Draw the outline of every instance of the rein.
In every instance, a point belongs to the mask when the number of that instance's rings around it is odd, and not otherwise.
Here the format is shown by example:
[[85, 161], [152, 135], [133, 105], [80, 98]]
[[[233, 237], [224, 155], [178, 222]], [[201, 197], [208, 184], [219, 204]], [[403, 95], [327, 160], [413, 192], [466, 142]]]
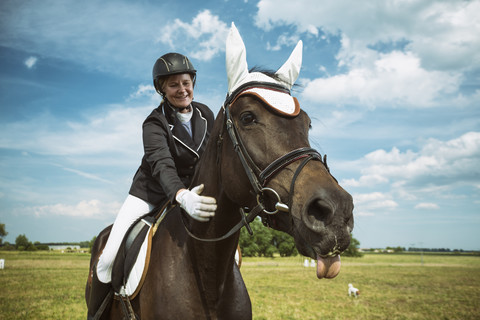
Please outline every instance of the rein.
[[[264, 213], [268, 215], [275, 215], [280, 211], [289, 213], [293, 202], [293, 193], [296, 180], [301, 171], [310, 160], [316, 160], [323, 163], [328, 173], [330, 173], [326, 160], [326, 155], [322, 158], [320, 154], [315, 149], [308, 147], [299, 148], [291, 151], [270, 163], [264, 170], [260, 170], [252, 159], [240, 137], [234, 124], [229, 109], [232, 103], [239, 94], [243, 91], [253, 87], [267, 87], [278, 91], [278, 87], [270, 84], [260, 83], [248, 83], [234, 91], [226, 100], [223, 107], [225, 118], [225, 126], [232, 142], [233, 147], [239, 158], [255, 194], [257, 202], [256, 206], [251, 209], [240, 207], [239, 212], [242, 219], [224, 235], [216, 238], [201, 238], [193, 234], [188, 228], [183, 214], [182, 219], [187, 233], [193, 238], [200, 241], [209, 242], [214, 242], [223, 240], [231, 236], [245, 226], [250, 235], [254, 234], [249, 224], [258, 216]], [[288, 205], [283, 203], [279, 195], [274, 189], [266, 187], [267, 183], [277, 174], [290, 164], [303, 159], [303, 160], [296, 170], [292, 178], [289, 195]], [[267, 192], [272, 194], [276, 198], [277, 202], [273, 211], [268, 211], [264, 204], [264, 197]], [[223, 129], [218, 138], [217, 145], [217, 165], [221, 152], [221, 147], [223, 143]]]

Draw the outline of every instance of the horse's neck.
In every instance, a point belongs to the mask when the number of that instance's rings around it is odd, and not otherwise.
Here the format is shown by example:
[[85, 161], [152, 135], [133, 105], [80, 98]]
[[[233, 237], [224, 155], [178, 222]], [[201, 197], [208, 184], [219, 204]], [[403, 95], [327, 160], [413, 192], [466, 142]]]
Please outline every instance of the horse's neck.
[[[222, 124], [223, 119], [217, 119], [211, 134], [209, 142], [205, 151], [202, 155], [197, 171], [192, 182], [192, 187], [203, 183], [205, 187], [203, 195], [210, 196], [216, 198], [218, 206], [216, 212], [215, 217], [208, 222], [194, 222], [195, 234], [200, 237], [207, 238], [216, 238], [222, 236], [226, 233], [240, 220], [240, 216], [238, 212], [238, 207], [230, 201], [223, 191], [221, 177], [217, 154], [217, 141]], [[201, 272], [205, 277], [204, 281], [210, 282], [216, 279], [216, 285], [221, 285], [222, 277], [224, 280], [233, 269], [234, 257], [238, 242], [238, 238], [239, 234], [237, 233], [224, 240], [216, 242], [203, 242], [190, 238], [193, 249], [194, 259], [198, 261]]]
[[[222, 241], [210, 242], [205, 242], [194, 239], [190, 237], [187, 243], [189, 255], [194, 268], [198, 285], [205, 294], [205, 302], [213, 308], [224, 294], [226, 288], [230, 288], [232, 285], [230, 281], [235, 278], [233, 277], [235, 252], [237, 247], [239, 234], [237, 233]], [[197, 236], [205, 238], [215, 238], [226, 233], [224, 225], [225, 220], [219, 216], [229, 214], [228, 210], [221, 198], [217, 198], [218, 203], [217, 216], [209, 222], [195, 222], [192, 229]]]
[[[222, 156], [218, 154], [219, 150], [219, 141], [221, 141], [219, 137], [224, 135], [224, 126], [223, 113], [221, 110], [218, 114], [211, 132], [208, 143], [198, 165], [198, 167], [192, 181], [192, 186], [196, 186], [203, 183], [205, 187], [203, 195], [214, 197], [217, 201], [218, 205], [215, 216], [210, 222], [206, 223], [206, 227], [205, 233], [211, 237], [218, 237], [229, 231], [229, 229], [239, 221], [240, 215], [235, 213], [238, 209], [234, 203], [228, 198], [224, 192], [223, 180], [221, 170], [222, 161], [229, 159], [222, 159]], [[230, 241], [236, 242], [235, 237], [231, 237]]]

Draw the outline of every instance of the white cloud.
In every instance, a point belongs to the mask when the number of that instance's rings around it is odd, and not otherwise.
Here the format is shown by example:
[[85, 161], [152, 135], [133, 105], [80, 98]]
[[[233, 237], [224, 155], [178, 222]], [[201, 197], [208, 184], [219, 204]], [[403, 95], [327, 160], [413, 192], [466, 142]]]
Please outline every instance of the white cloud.
[[388, 194], [379, 192], [375, 192], [371, 193], [357, 194], [352, 194], [355, 207], [355, 216], [373, 216], [376, 212], [380, 212], [385, 213], [390, 211], [398, 207], [398, 203], [391, 198]]
[[24, 61], [26, 62], [24, 62], [28, 69], [29, 69], [33, 68], [35, 64], [36, 64], [38, 60], [37, 57], [33, 56], [31, 56]]
[[60, 203], [52, 205], [38, 206], [31, 208], [32, 212], [37, 216], [66, 216], [84, 218], [97, 218], [99, 219], [108, 218], [116, 215], [121, 207], [121, 203], [118, 202], [104, 203], [98, 200], [94, 199], [92, 200], [83, 200], [74, 205], [64, 204]]
[[[89, 114], [82, 118], [67, 122], [60, 121], [53, 116], [48, 114], [41, 115], [37, 118], [8, 123], [0, 127], [0, 147], [12, 150], [17, 150], [44, 155], [67, 156], [83, 156], [102, 155], [107, 157], [116, 157], [120, 154], [124, 157], [133, 156], [137, 157], [142, 154], [141, 135], [141, 126], [145, 118], [152, 111], [151, 95], [137, 95], [138, 91], [124, 104], [111, 105], [100, 107], [95, 114]], [[134, 102], [133, 98], [136, 94], [139, 99]]]
[[106, 180], [94, 174], [89, 173], [81, 171], [76, 169], [66, 168], [64, 166], [63, 170], [71, 172], [76, 174], [82, 177], [89, 179], [106, 183], [110, 184], [114, 183], [112, 181]]
[[[274, 0], [261, 0], [258, 4], [258, 12], [256, 18], [257, 25], [268, 30], [276, 25], [289, 24], [295, 24], [301, 32], [308, 32], [314, 26], [326, 33], [335, 35], [344, 34], [355, 42], [355, 48], [362, 48], [380, 43], [394, 43], [400, 41], [408, 41], [410, 50], [418, 53], [423, 63], [430, 63], [434, 69], [452, 68], [470, 68], [480, 62], [480, 40], [477, 36], [480, 32], [480, 26], [477, 14], [480, 10], [480, 1], [457, 1], [443, 2], [426, 1], [422, 2], [389, 0], [367, 3], [353, 7], [351, 1], [343, 0], [319, 3], [315, 0], [282, 1]], [[458, 60], [458, 53], [463, 58]]]
[[153, 85], [148, 85], [140, 84], [142, 85], [138, 85], [137, 90], [134, 92], [130, 94], [129, 99], [136, 99], [143, 98], [145, 97], [150, 99], [148, 100], [153, 100], [157, 105], [158, 103], [158, 94], [155, 89]]
[[[177, 19], [172, 23], [164, 26], [157, 40], [163, 43], [167, 43], [173, 48], [179, 48], [189, 51], [188, 55], [199, 60], [207, 61], [211, 59], [216, 55], [225, 50], [225, 42], [228, 32], [228, 28], [227, 24], [219, 20], [218, 16], [214, 16], [209, 10], [203, 10], [195, 17], [190, 24]], [[178, 41], [179, 37], [183, 41]]]
[[[184, 23], [170, 15], [171, 2], [151, 4], [147, 2], [140, 3], [125, 1], [108, 2], [96, 0], [85, 2], [70, 0], [64, 0], [60, 6], [56, 0], [47, 0], [40, 2], [30, 2], [26, 5], [19, 5], [18, 1], [6, 0], [1, 2], [0, 17], [0, 45], [19, 50], [37, 53], [41, 56], [73, 61], [90, 69], [113, 73], [117, 75], [133, 77], [143, 76], [148, 72], [159, 54], [178, 48], [201, 60], [208, 60], [223, 50], [227, 29], [226, 24], [220, 21], [218, 16], [213, 15], [207, 10], [200, 12], [193, 20], [191, 24]], [[158, 44], [157, 37], [168, 34], [166, 42]], [[170, 44], [170, 48], [164, 44]]]
[[299, 39], [298, 35], [294, 35], [282, 34], [277, 39], [277, 40], [276, 44], [272, 46], [270, 43], [267, 43], [267, 50], [276, 51], [281, 50], [283, 46], [284, 47], [293, 47], [298, 43]]
[[457, 138], [446, 141], [431, 139], [425, 141], [424, 146], [417, 152], [410, 150], [403, 152], [394, 147], [391, 151], [377, 150], [366, 155], [355, 164], [356, 167], [362, 167], [360, 179], [352, 179], [344, 181], [346, 186], [367, 186], [371, 187], [388, 181], [400, 188], [414, 185], [418, 188], [426, 188], [432, 185], [436, 187], [466, 184], [472, 186], [477, 183], [480, 175], [480, 140], [480, 132], [469, 132]]
[[411, 35], [412, 41], [407, 48], [417, 53], [422, 59], [422, 64], [427, 68], [444, 69], [448, 70], [455, 69], [465, 69], [478, 68], [480, 61], [480, 39], [478, 35], [480, 32], [480, 25], [478, 22], [478, 12], [480, 12], [480, 0], [468, 1], [433, 2], [419, 13], [418, 25], [416, 29], [421, 32], [416, 32], [413, 29]]
[[347, 73], [325, 78], [319, 78], [307, 83], [303, 93], [303, 97], [315, 102], [323, 104], [344, 105], [362, 105], [372, 108], [381, 106], [386, 107], [430, 107], [443, 104], [444, 95], [456, 92], [460, 84], [460, 78], [458, 74], [435, 71], [428, 71], [421, 68], [419, 59], [410, 52], [406, 53], [395, 51], [387, 54], [376, 54], [377, 58], [370, 64], [364, 63], [363, 65], [351, 68]]
[[346, 179], [342, 180], [341, 185], [355, 187], [365, 186], [378, 185], [383, 183], [387, 183], [389, 180], [385, 177], [381, 175], [377, 175], [373, 174], [372, 175], [366, 176], [361, 176], [358, 180], [354, 179]]
[[434, 203], [420, 203], [415, 206], [415, 209], [427, 209], [432, 210], [441, 208], [438, 205]]
[[459, 87], [464, 79], [463, 71], [470, 70], [478, 70], [480, 63], [480, 26], [477, 22], [476, 12], [480, 12], [480, 1], [424, 2], [411, 1], [405, 2], [390, 0], [359, 5], [353, 8], [350, 1], [323, 2], [320, 6], [316, 0], [283, 1], [261, 0], [258, 5], [256, 25], [267, 30], [279, 25], [296, 25], [299, 32], [311, 34], [314, 27], [328, 37], [333, 36], [342, 38], [341, 47], [336, 57], [339, 66], [346, 71], [336, 76], [312, 80], [305, 91], [305, 96], [313, 101], [338, 104], [363, 104], [372, 108], [378, 106], [397, 106], [426, 107], [456, 103], [473, 104], [473, 96], [467, 97], [458, 94]]

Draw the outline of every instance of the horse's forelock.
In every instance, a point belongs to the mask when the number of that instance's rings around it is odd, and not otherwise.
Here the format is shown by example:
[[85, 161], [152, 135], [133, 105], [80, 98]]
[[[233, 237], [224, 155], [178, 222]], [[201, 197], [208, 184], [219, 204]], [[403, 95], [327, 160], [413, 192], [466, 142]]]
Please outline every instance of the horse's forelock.
[[[282, 84], [286, 87], [288, 87], [290, 84], [281, 78], [276, 72], [276, 71], [258, 66], [254, 66], [249, 70], [249, 74], [250, 73], [256, 72], [261, 73], [269, 77]], [[301, 85], [299, 85], [295, 83], [292, 87], [298, 87]]]
[[[224, 104], [225, 106], [229, 105], [233, 106], [236, 100], [242, 96], [249, 95], [254, 97], [257, 99], [269, 109], [280, 115], [290, 117], [294, 117], [298, 116], [300, 110], [300, 106], [297, 99], [290, 94], [289, 84], [283, 80], [276, 72], [271, 70], [262, 68], [255, 66], [249, 70], [249, 73], [252, 77], [252, 82], [247, 82], [244, 89], [241, 87], [237, 89], [237, 92], [234, 91], [230, 97], [228, 97]], [[272, 80], [265, 80], [265, 78], [269, 78]], [[269, 83], [273, 83], [270, 87]]]

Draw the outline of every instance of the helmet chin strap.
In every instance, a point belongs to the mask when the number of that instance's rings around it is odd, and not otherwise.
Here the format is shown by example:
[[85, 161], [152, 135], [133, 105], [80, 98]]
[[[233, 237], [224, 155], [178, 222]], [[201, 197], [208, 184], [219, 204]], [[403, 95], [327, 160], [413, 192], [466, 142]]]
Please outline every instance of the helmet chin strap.
[[188, 106], [180, 108], [175, 107], [175, 109], [176, 111], [181, 113], [186, 110], [189, 112], [191, 111], [191, 105], [188, 105]]
[[192, 106], [190, 103], [188, 106], [179, 108], [180, 107], [176, 107], [171, 104], [169, 100], [164, 97], [164, 100], [169, 108], [174, 112], [179, 112], [181, 113], [186, 110], [189, 112], [192, 111]]

